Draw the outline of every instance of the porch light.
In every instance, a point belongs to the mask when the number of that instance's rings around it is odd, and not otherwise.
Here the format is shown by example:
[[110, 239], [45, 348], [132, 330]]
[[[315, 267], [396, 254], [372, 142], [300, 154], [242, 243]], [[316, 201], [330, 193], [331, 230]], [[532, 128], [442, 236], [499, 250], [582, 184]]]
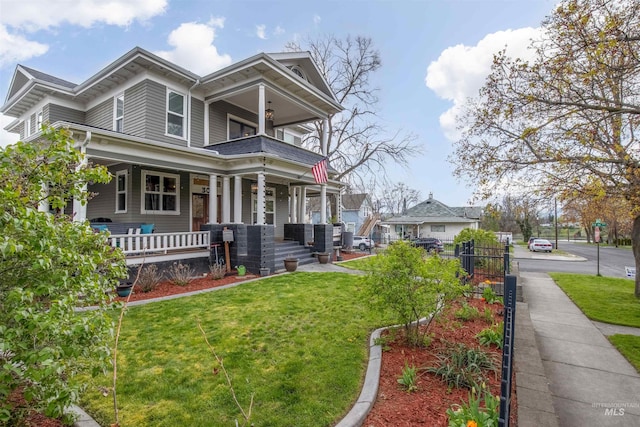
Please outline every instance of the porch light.
[[271, 109], [271, 101], [268, 101], [268, 107], [270, 107], [265, 110], [265, 119], [268, 120], [273, 120], [274, 115], [274, 111], [275, 110]]

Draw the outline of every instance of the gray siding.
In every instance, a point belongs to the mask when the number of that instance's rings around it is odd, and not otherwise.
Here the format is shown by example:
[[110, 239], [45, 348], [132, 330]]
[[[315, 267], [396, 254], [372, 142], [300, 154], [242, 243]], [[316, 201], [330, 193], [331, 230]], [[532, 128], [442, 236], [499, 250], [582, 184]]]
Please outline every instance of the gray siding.
[[124, 98], [125, 105], [124, 124], [124, 132], [131, 135], [141, 137], [145, 137], [146, 123], [146, 113], [145, 109], [146, 103], [146, 95], [147, 81], [143, 81], [125, 91]]
[[210, 143], [222, 142], [227, 140], [227, 115], [228, 113], [250, 122], [257, 124], [258, 120], [257, 115], [251, 112], [242, 109], [232, 104], [222, 101], [211, 103], [209, 116], [210, 122]]
[[58, 121], [65, 121], [82, 124], [86, 123], [85, 118], [85, 112], [65, 107], [54, 104], [49, 104], [49, 116], [48, 121], [53, 124]]
[[[160, 84], [152, 81], [147, 81], [146, 96], [146, 123], [145, 136], [148, 138], [180, 146], [186, 146], [186, 139], [177, 138], [166, 136], [166, 104], [167, 90], [166, 86]], [[186, 116], [184, 126], [186, 127]]]
[[191, 147], [203, 147], [204, 143], [204, 102], [197, 99], [191, 98], [192, 107], [191, 116]]
[[113, 130], [114, 99], [110, 98], [96, 106], [87, 111], [86, 116], [86, 125], [93, 126], [104, 129]]

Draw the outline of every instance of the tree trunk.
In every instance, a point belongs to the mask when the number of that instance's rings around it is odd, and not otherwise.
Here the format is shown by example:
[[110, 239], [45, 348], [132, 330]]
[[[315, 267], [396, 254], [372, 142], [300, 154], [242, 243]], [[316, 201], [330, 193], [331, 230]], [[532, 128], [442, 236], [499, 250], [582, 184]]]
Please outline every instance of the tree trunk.
[[[632, 247], [635, 261], [636, 271], [640, 263], [640, 215], [635, 217], [633, 224], [632, 235]], [[635, 297], [640, 299], [640, 276], [636, 273], [635, 282]]]

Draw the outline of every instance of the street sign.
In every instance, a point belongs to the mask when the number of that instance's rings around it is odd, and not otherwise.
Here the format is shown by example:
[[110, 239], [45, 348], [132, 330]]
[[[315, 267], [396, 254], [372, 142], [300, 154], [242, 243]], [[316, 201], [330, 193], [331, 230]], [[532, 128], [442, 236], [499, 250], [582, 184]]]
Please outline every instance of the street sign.
[[606, 227], [607, 225], [607, 224], [603, 222], [599, 219], [597, 219], [595, 223], [592, 224], [592, 227]]
[[596, 226], [595, 229], [594, 238], [595, 236], [595, 242], [598, 243], [600, 242], [600, 230], [598, 226]]

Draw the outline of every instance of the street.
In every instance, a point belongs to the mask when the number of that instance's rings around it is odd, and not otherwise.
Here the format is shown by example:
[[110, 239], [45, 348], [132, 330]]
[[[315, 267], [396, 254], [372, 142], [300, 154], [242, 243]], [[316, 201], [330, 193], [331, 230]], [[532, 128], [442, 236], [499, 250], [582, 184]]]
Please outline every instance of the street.
[[[531, 272], [566, 272], [586, 274], [597, 274], [598, 268], [597, 256], [598, 249], [596, 244], [576, 243], [559, 240], [557, 245], [561, 251], [581, 257], [587, 260], [564, 260], [554, 254], [532, 253], [522, 247], [514, 253], [515, 260], [519, 265], [520, 271]], [[615, 277], [626, 277], [625, 266], [635, 266], [632, 250], [625, 248], [618, 248], [601, 245], [599, 249], [599, 271], [602, 276]]]

